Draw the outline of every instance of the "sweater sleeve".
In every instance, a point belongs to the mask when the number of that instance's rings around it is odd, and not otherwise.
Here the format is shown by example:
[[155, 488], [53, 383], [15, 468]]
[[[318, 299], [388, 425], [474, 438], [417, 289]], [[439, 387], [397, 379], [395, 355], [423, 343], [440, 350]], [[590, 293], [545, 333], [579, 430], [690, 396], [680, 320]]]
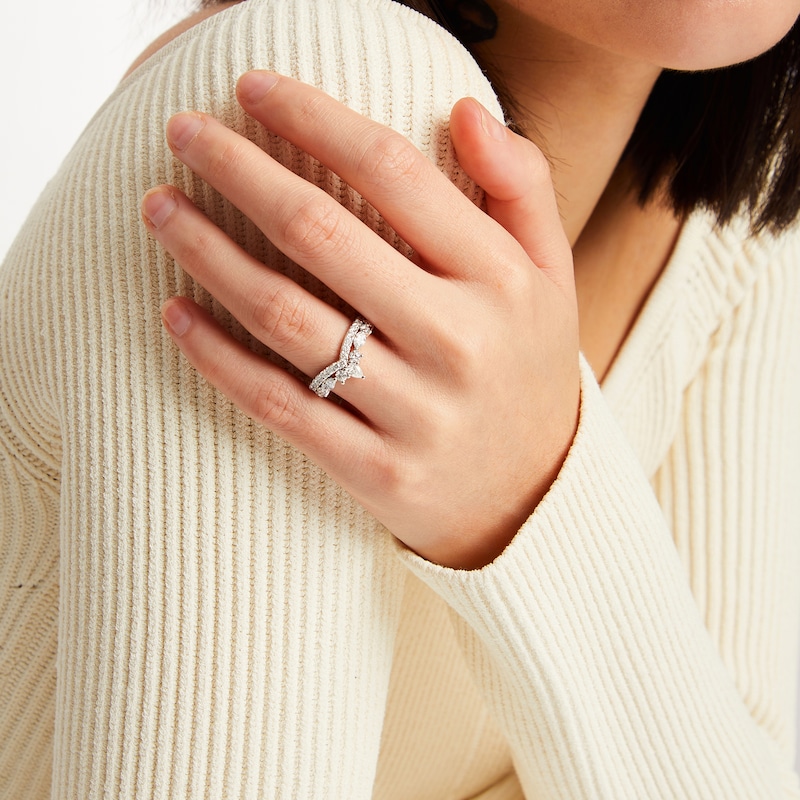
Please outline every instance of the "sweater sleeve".
[[468, 55], [428, 19], [386, 0], [250, 0], [207, 19], [165, 47], [125, 80], [92, 121], [36, 206], [0, 271], [0, 534], [3, 584], [0, 588], [0, 796], [20, 798], [271, 798], [367, 798], [371, 797], [405, 571], [391, 552], [391, 539], [360, 507], [295, 450], [249, 421], [193, 372], [160, 327], [159, 305], [172, 294], [192, 296], [249, 345], [247, 333], [148, 236], [138, 214], [143, 192], [160, 182], [176, 184], [252, 254], [336, 302], [272, 247], [252, 224], [169, 155], [164, 138], [166, 120], [177, 111], [198, 107], [251, 138], [294, 171], [321, 186], [398, 247], [404, 246], [371, 207], [322, 166], [253, 124], [235, 103], [234, 81], [249, 68], [272, 68], [310, 82], [410, 137], [477, 202], [481, 194], [458, 169], [445, 127], [453, 101], [469, 93], [494, 103], [488, 84]]
[[710, 337], [702, 365], [684, 391], [675, 437], [653, 481], [657, 497], [585, 362], [582, 368], [582, 406], [578, 433], [557, 481], [507, 549], [489, 566], [474, 572], [442, 569], [403, 549], [402, 560], [449, 603], [467, 661], [512, 746], [515, 763], [527, 798], [753, 798], [800, 797], [793, 764], [798, 622], [798, 507], [800, 438], [795, 407], [800, 386], [799, 278], [796, 258], [786, 257], [766, 270]]

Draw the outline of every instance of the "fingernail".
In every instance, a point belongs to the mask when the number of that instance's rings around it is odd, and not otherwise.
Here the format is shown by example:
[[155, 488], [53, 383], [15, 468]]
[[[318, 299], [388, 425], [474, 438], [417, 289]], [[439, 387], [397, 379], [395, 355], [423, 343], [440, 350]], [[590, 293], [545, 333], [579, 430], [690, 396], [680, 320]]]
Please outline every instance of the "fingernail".
[[147, 193], [142, 200], [142, 211], [144, 215], [154, 228], [159, 229], [166, 220], [177, 208], [177, 204], [173, 196], [169, 191], [161, 189], [154, 189]]
[[172, 117], [167, 124], [167, 136], [170, 143], [177, 149], [182, 151], [186, 149], [191, 142], [205, 125], [205, 121], [200, 115], [189, 112], [183, 112]]
[[272, 73], [263, 71], [251, 71], [241, 76], [237, 85], [237, 91], [240, 97], [247, 102], [253, 104], [259, 101], [270, 91], [278, 81], [278, 76]]
[[481, 121], [483, 129], [487, 136], [495, 140], [504, 141], [506, 137], [507, 131], [506, 127], [491, 115], [482, 105], [478, 104], [480, 109]]
[[180, 301], [172, 300], [165, 303], [161, 308], [162, 319], [169, 332], [176, 337], [181, 337], [187, 330], [191, 322], [191, 316]]

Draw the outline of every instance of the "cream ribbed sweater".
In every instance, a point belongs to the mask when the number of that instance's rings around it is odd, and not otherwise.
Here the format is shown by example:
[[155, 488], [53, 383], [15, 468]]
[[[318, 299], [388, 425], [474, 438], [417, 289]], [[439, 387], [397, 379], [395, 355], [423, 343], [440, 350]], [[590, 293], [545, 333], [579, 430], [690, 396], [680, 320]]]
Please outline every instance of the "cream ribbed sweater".
[[164, 143], [165, 120], [175, 111], [195, 107], [217, 115], [320, 184], [393, 241], [393, 233], [355, 194], [309, 159], [255, 127], [234, 101], [233, 82], [248, 67], [272, 67], [314, 83], [411, 137], [478, 202], [481, 196], [459, 171], [445, 133], [449, 107], [460, 95], [473, 94], [499, 113], [490, 90], [466, 52], [430, 21], [387, 0], [253, 0], [212, 17], [171, 43], [126, 79], [95, 117], [34, 209], [0, 274], [0, 797], [22, 798], [438, 798], [769, 798], [800, 796], [791, 767], [800, 580], [800, 430], [796, 409], [800, 386], [800, 245], [797, 235], [752, 241], [737, 227], [718, 233], [700, 214], [687, 223], [676, 251], [601, 390], [584, 366], [580, 431], [556, 484], [502, 556], [479, 572], [438, 568], [406, 552], [320, 471], [285, 443], [251, 423], [189, 368], [159, 325], [159, 304], [177, 291], [205, 302], [241, 336], [243, 331], [146, 235], [137, 211], [142, 193], [157, 182], [177, 183], [253, 253], [292, 270], [251, 225], [171, 157]]

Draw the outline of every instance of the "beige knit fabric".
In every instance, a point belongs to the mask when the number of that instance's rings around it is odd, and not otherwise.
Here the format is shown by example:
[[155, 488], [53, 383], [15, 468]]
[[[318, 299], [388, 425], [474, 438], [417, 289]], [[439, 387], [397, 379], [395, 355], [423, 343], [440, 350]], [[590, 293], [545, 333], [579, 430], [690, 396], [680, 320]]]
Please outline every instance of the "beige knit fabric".
[[159, 324], [159, 305], [175, 292], [196, 297], [246, 341], [243, 330], [148, 237], [138, 219], [140, 195], [160, 181], [178, 184], [250, 251], [310, 283], [243, 218], [170, 156], [164, 142], [165, 121], [175, 111], [195, 107], [214, 114], [320, 185], [402, 248], [374, 210], [311, 159], [262, 131], [238, 109], [231, 89], [241, 71], [268, 66], [310, 81], [409, 136], [478, 203], [481, 195], [459, 170], [445, 132], [453, 100], [470, 93], [499, 113], [487, 83], [462, 48], [427, 19], [388, 0], [247, 0], [183, 34], [127, 78], [93, 120], [31, 214], [0, 273], [0, 798], [280, 798], [473, 798], [771, 798], [800, 796], [792, 769], [794, 689], [800, 602], [800, 428], [795, 407], [800, 387], [799, 236], [749, 241], [740, 227], [715, 232], [702, 214], [688, 222], [672, 259], [601, 390], [584, 364], [581, 428], [553, 489], [502, 556], [480, 572], [460, 572], [432, 566], [402, 548], [324, 474], [281, 440], [251, 423], [187, 367]]

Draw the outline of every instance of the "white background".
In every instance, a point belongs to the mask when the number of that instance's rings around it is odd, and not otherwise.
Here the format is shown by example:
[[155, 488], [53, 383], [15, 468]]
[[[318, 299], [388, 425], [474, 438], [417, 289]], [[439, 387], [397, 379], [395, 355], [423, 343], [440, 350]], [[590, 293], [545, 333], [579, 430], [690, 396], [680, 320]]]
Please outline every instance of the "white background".
[[138, 55], [154, 38], [188, 13], [192, 0], [154, 0], [42, 0], [35, 2], [12, 1], [5, 4], [0, 32], [0, 79], [2, 90], [0, 125], [0, 261], [6, 252], [32, 204], [92, 115]]
[[191, 0], [10, 0], [4, 4], [0, 40], [0, 189], [0, 261], [5, 254], [31, 206], [97, 108], [110, 93], [140, 52], [159, 34], [187, 14]]

